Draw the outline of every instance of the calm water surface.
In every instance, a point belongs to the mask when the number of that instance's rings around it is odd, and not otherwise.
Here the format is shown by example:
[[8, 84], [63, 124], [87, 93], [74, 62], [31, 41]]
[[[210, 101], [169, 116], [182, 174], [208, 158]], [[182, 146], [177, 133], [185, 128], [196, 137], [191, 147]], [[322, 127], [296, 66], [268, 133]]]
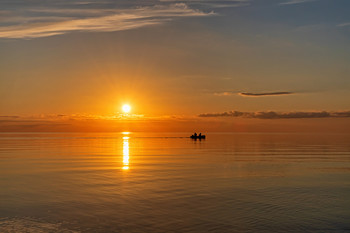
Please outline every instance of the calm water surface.
[[186, 138], [187, 134], [115, 133], [105, 134], [99, 133], [89, 134], [1, 133], [0, 138], [0, 232], [350, 232], [350, 135], [282, 134], [208, 134], [206, 140], [196, 141]]

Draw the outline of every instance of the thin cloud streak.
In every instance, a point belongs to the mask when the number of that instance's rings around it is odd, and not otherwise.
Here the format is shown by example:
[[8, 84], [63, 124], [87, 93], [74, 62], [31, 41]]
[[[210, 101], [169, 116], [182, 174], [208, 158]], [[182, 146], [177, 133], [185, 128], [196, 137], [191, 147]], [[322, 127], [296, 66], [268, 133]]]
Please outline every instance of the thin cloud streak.
[[[215, 15], [213, 12], [206, 13], [202, 11], [190, 8], [185, 4], [177, 3], [179, 4], [175, 4], [164, 6], [160, 6], [146, 7], [133, 9], [117, 10], [112, 14], [96, 17], [91, 17], [75, 19], [69, 19], [61, 21], [51, 22], [42, 22], [19, 25], [4, 26], [0, 27], [0, 38], [31, 38], [44, 37], [63, 34], [75, 31], [86, 31], [90, 32], [94, 31], [103, 32], [109, 32], [133, 29], [147, 26], [161, 24], [175, 18], [184, 17], [199, 17]], [[48, 21], [53, 20], [48, 17]], [[30, 22], [30, 16], [28, 20]]]
[[336, 25], [339, 27], [345, 27], [350, 26], [350, 22], [345, 22], [347, 23], [343, 23]]
[[242, 96], [254, 97], [269, 96], [274, 96], [287, 95], [296, 94], [292, 92], [275, 92], [259, 93], [253, 93], [243, 92], [238, 94]]
[[[169, 116], [160, 116], [156, 117], [152, 116], [145, 116], [141, 114], [129, 114], [118, 113], [114, 114], [106, 115], [82, 114], [72, 114], [68, 115], [64, 114], [48, 114], [26, 115], [16, 116], [6, 115], [0, 116], [0, 122], [30, 122], [43, 121], [47, 122], [64, 121], [70, 120], [74, 121], [78, 121], [101, 120], [113, 121], [134, 120], [139, 120], [160, 119], [169, 118]], [[171, 118], [183, 118], [180, 116], [171, 116]]]
[[188, 0], [184, 1], [172, 0], [160, 0], [160, 2], [178, 3], [183, 2], [189, 5], [194, 6], [198, 6], [212, 8], [224, 8], [241, 7], [248, 6], [251, 4], [251, 0], [228, 0], [224, 1], [218, 0], [211, 0], [207, 1], [199, 0]]
[[304, 112], [279, 112], [269, 111], [263, 112], [265, 111], [259, 112], [251, 112], [231, 111], [227, 111], [229, 112], [215, 113], [208, 113], [200, 114], [199, 117], [231, 117], [235, 118], [239, 117], [246, 118], [269, 119], [289, 119], [312, 118], [346, 118], [350, 117], [350, 111], [338, 111], [332, 112], [326, 111]]
[[219, 96], [230, 96], [239, 94], [236, 92], [227, 91], [223, 92], [215, 92], [214, 95]]
[[226, 96], [239, 95], [245, 97], [256, 97], [271, 96], [275, 96], [288, 95], [297, 94], [294, 92], [288, 92], [284, 91], [276, 92], [267, 92], [259, 93], [241, 92], [237, 92], [227, 91], [225, 92], [218, 92], [214, 93], [214, 95], [219, 96]]
[[291, 5], [304, 3], [316, 1], [318, 0], [288, 0], [290, 1], [283, 2], [278, 5]]

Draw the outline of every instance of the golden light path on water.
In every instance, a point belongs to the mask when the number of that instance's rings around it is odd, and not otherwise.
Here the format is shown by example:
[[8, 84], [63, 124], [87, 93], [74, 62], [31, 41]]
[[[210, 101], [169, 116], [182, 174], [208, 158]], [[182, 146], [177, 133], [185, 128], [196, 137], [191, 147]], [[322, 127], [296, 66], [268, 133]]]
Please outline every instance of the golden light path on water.
[[[129, 138], [128, 136], [124, 136], [123, 139], [123, 165], [122, 169], [124, 170], [128, 170], [129, 168]], [[128, 134], [128, 132], [123, 132], [123, 134]]]

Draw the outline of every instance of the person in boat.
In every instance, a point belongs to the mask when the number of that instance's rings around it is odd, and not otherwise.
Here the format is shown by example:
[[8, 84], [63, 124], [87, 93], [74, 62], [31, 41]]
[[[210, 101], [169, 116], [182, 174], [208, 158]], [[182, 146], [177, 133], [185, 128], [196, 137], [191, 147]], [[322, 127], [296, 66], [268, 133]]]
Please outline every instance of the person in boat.
[[201, 133], [199, 133], [198, 137], [202, 137]]
[[196, 132], [192, 135], [195, 137], [197, 137], [197, 133]]

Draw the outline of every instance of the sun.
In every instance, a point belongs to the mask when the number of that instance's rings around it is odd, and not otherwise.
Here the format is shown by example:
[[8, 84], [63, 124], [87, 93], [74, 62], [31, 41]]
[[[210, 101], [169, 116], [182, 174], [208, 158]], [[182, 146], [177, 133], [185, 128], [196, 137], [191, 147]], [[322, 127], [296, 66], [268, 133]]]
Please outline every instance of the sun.
[[131, 110], [131, 106], [127, 104], [124, 104], [122, 107], [123, 112], [125, 113], [129, 113]]

